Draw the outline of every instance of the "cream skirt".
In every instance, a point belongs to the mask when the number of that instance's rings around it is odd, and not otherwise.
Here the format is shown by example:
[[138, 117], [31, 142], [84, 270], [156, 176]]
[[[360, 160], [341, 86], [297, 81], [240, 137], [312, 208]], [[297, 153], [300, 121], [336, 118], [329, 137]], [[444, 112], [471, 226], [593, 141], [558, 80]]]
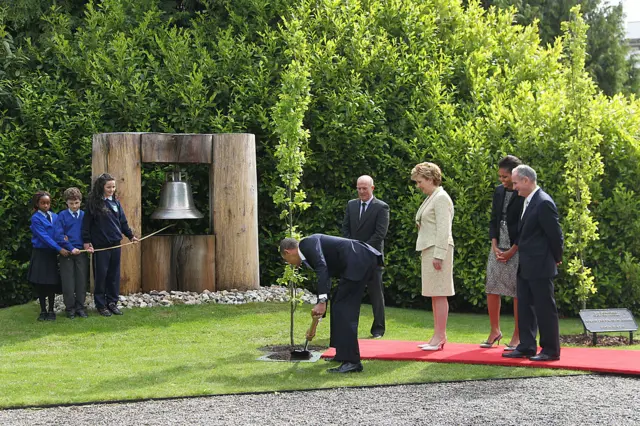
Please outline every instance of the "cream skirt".
[[453, 296], [455, 293], [453, 279], [453, 253], [454, 247], [449, 244], [445, 259], [443, 259], [441, 271], [435, 270], [432, 263], [435, 246], [429, 247], [421, 252], [422, 291], [422, 295], [427, 297], [440, 296]]

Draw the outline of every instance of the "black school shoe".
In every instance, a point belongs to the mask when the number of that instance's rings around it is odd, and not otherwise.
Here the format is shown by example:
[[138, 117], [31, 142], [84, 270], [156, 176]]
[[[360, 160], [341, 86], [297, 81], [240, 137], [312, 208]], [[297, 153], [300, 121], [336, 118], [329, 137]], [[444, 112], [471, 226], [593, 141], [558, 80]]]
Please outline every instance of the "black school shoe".
[[76, 315], [82, 318], [87, 318], [88, 316], [85, 311], [81, 309], [76, 311]]
[[109, 317], [113, 314], [108, 310], [110, 309], [104, 308], [98, 308], [98, 310], [99, 314], [105, 317]]
[[67, 318], [72, 319], [76, 318], [75, 317], [75, 311], [73, 310], [67, 310], [66, 313]]
[[37, 319], [39, 321], [43, 321], [47, 320], [47, 313], [48, 312], [44, 311], [40, 313]]
[[55, 312], [51, 311], [50, 310], [47, 314], [47, 316], [46, 320], [49, 321], [54, 321], [56, 320], [56, 316]]
[[108, 309], [115, 315], [123, 315], [123, 313], [118, 308], [116, 304], [116, 303], [112, 303], [114, 302], [108, 304]]

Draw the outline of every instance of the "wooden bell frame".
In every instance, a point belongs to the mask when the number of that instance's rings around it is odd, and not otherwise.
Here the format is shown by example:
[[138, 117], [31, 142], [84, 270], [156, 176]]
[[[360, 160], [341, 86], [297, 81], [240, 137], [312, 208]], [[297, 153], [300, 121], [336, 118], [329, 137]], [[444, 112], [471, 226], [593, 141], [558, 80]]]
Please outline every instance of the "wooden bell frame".
[[105, 172], [115, 176], [118, 196], [122, 204], [131, 227], [139, 237], [142, 228], [141, 163], [209, 164], [210, 235], [156, 235], [122, 249], [120, 294], [152, 291], [194, 291], [243, 290], [259, 288], [259, 268], [255, 139], [254, 134], [177, 134], [155, 133], [103, 133], [93, 135], [92, 154], [92, 168], [93, 178]]

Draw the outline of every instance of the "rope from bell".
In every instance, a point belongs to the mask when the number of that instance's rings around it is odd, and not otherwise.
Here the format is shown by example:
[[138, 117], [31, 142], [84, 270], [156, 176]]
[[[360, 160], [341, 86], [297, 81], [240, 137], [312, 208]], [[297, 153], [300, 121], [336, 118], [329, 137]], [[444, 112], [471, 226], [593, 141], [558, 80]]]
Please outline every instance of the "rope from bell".
[[[123, 247], [129, 245], [134, 244], [143, 240], [159, 233], [175, 225], [171, 224], [161, 229], [141, 238], [138, 241], [134, 242], [133, 241], [115, 246], [105, 248], [95, 249], [94, 248], [93, 252], [104, 251]], [[83, 252], [87, 252], [90, 250], [86, 250], [84, 249], [79, 251], [82, 253]]]

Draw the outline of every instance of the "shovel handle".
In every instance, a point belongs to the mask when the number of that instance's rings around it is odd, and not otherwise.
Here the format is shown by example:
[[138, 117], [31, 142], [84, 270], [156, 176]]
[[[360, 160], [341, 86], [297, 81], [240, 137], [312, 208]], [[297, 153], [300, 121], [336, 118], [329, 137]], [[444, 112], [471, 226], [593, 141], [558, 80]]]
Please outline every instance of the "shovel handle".
[[319, 322], [322, 318], [322, 316], [312, 316], [312, 322], [310, 327], [307, 331], [306, 336], [307, 340], [310, 341], [315, 337], [317, 326]]

